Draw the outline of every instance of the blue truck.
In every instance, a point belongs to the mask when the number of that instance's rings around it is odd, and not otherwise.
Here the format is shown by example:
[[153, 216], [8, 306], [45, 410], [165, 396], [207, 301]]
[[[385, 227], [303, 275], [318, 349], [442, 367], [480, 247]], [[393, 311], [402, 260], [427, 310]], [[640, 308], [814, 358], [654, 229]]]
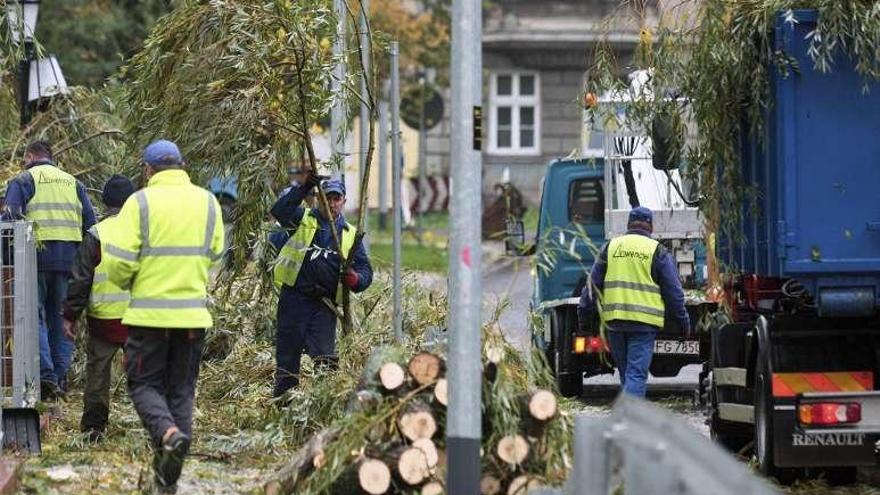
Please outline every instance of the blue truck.
[[719, 239], [717, 254], [729, 268], [725, 290], [732, 320], [711, 327], [711, 343], [700, 390], [707, 403], [712, 437], [734, 451], [744, 449], [750, 441], [760, 470], [783, 481], [821, 470], [838, 483], [854, 480], [857, 466], [876, 466], [880, 455], [880, 391], [876, 385], [880, 366], [880, 112], [880, 84], [865, 81], [842, 52], [830, 74], [815, 71], [809, 53], [809, 33], [816, 28], [816, 11], [795, 11], [788, 21], [780, 15], [774, 30], [775, 48], [796, 60], [800, 70], [784, 75], [776, 71], [769, 85], [772, 104], [766, 109], [764, 135], [757, 138], [743, 131], [741, 170], [745, 182], [755, 187], [758, 206], [743, 204], [741, 235]]
[[[629, 210], [616, 202], [618, 163], [601, 159], [557, 160], [548, 165], [544, 178], [535, 247], [528, 252], [536, 257], [532, 309], [541, 323], [533, 334], [535, 345], [544, 352], [553, 371], [561, 394], [570, 397], [582, 394], [584, 378], [614, 372], [614, 365], [598, 320], [593, 323], [588, 334], [577, 333], [577, 304], [595, 257], [606, 240], [623, 232], [614, 232], [612, 223], [617, 220], [620, 229], [619, 216]], [[691, 228], [692, 233], [684, 233], [678, 224], [673, 225], [666, 210], [656, 209], [657, 236], [677, 257], [684, 286], [695, 288], [702, 285], [704, 256], [695, 254], [694, 242], [699, 234], [699, 227]], [[654, 376], [676, 376], [684, 365], [701, 363], [705, 358], [701, 353], [702, 348], [698, 339], [685, 340], [674, 322], [669, 320], [659, 334], [655, 346], [655, 355], [650, 370]], [[708, 308], [704, 301], [690, 299], [687, 305], [694, 320]], [[510, 230], [517, 232], [522, 231], [519, 225]], [[680, 217], [687, 216], [679, 210]]]

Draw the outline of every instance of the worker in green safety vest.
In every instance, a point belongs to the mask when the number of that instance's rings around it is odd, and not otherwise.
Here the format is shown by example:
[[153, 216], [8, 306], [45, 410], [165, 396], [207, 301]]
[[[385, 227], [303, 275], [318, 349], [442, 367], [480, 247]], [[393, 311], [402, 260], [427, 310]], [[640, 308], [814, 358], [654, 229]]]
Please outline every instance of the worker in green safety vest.
[[664, 325], [667, 310], [687, 337], [690, 333], [690, 323], [677, 267], [668, 250], [651, 237], [653, 230], [653, 212], [645, 207], [639, 206], [631, 210], [628, 219], [628, 229], [625, 235], [613, 239], [605, 245], [595, 262], [586, 285], [583, 290], [578, 308], [579, 328], [588, 333], [598, 305], [601, 322], [606, 329], [611, 352], [619, 373], [623, 392], [640, 397], [645, 397], [649, 369], [653, 354], [653, 347], [656, 334]]

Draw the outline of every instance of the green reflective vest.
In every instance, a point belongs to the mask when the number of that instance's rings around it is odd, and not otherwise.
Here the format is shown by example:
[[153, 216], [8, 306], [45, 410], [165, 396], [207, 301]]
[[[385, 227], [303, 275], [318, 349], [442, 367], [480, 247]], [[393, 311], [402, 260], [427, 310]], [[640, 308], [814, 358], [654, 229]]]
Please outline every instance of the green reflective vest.
[[26, 171], [31, 174], [35, 185], [35, 193], [27, 205], [26, 219], [36, 224], [36, 237], [38, 241], [74, 241], [78, 242], [82, 240], [82, 205], [77, 194], [77, 180], [69, 174], [52, 165], [45, 164], [32, 167]]
[[652, 277], [651, 273], [654, 254], [658, 245], [657, 241], [641, 235], [627, 234], [611, 240], [607, 252], [607, 266], [601, 303], [601, 319], [605, 323], [615, 320], [636, 321], [663, 328], [664, 318], [664, 306], [659, 287]]
[[102, 243], [102, 250], [108, 254], [110, 280], [124, 288], [130, 287], [131, 300], [122, 321], [125, 325], [159, 328], [199, 329], [211, 327], [214, 322], [207, 308], [207, 288], [210, 267], [222, 257], [224, 246], [224, 233], [219, 204], [213, 194], [191, 183], [186, 171], [174, 169], [157, 172], [150, 180], [147, 187], [137, 192], [128, 199], [119, 213], [111, 242]]
[[109, 279], [107, 255], [103, 242], [111, 243], [117, 227], [116, 216], [112, 216], [103, 220], [91, 228], [89, 232], [101, 242], [101, 262], [95, 267], [88, 310], [88, 315], [93, 318], [102, 319], [122, 319], [129, 304], [130, 296], [129, 292], [121, 288]]
[[[312, 209], [307, 208], [299, 225], [294, 233], [280, 251], [274, 267], [274, 279], [276, 284], [294, 286], [307, 251], [319, 226], [318, 220], [312, 213]], [[355, 240], [355, 228], [347, 222], [341, 232], [342, 257], [347, 258]], [[337, 300], [341, 299], [341, 291], [337, 291]]]

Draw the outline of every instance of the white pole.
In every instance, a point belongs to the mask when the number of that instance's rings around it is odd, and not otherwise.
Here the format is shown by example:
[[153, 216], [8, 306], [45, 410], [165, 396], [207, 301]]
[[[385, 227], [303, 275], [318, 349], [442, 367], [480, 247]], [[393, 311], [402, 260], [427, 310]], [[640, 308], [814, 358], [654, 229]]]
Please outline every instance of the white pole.
[[336, 38], [333, 45], [333, 55], [336, 61], [332, 71], [331, 90], [336, 101], [331, 110], [331, 163], [339, 166], [339, 170], [334, 172], [333, 177], [344, 178], [345, 136], [346, 103], [345, 90], [343, 82], [346, 78], [346, 65], [344, 60], [346, 41], [347, 10], [345, 0], [334, 0], [334, 12], [337, 18]]
[[379, 100], [378, 145], [378, 186], [379, 220], [379, 229], [385, 231], [387, 227], [387, 177], [388, 119], [388, 103], [385, 99]]
[[451, 163], [452, 192], [451, 203], [449, 309], [449, 377], [450, 389], [449, 412], [447, 416], [448, 494], [479, 494], [481, 431], [481, 299], [481, 181], [482, 113], [481, 0], [453, 0], [452, 22], [451, 87], [452, 104]]
[[399, 43], [395, 41], [390, 43], [391, 63], [391, 92], [392, 156], [392, 191], [393, 203], [392, 207], [393, 227], [393, 326], [394, 334], [398, 342], [403, 342], [402, 309], [401, 264], [401, 242], [402, 220], [401, 195], [401, 177], [400, 118], [399, 48]]

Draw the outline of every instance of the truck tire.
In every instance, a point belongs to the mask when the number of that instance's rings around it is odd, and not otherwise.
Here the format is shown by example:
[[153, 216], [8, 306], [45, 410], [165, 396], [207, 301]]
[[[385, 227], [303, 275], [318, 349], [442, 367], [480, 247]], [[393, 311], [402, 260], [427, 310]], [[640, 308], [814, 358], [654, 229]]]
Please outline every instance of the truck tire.
[[564, 397], [579, 397], [583, 391], [583, 374], [579, 369], [575, 369], [571, 353], [574, 324], [566, 317], [565, 310], [561, 308], [557, 308], [552, 311], [550, 319], [551, 331], [551, 341], [548, 346], [548, 356], [560, 393]]
[[762, 347], [758, 352], [755, 366], [754, 381], [754, 453], [759, 471], [766, 476], [774, 478], [782, 485], [790, 484], [800, 477], [804, 470], [793, 468], [781, 468], [776, 465], [773, 452], [774, 435], [773, 422], [773, 403], [770, 372], [770, 354], [768, 349]]

